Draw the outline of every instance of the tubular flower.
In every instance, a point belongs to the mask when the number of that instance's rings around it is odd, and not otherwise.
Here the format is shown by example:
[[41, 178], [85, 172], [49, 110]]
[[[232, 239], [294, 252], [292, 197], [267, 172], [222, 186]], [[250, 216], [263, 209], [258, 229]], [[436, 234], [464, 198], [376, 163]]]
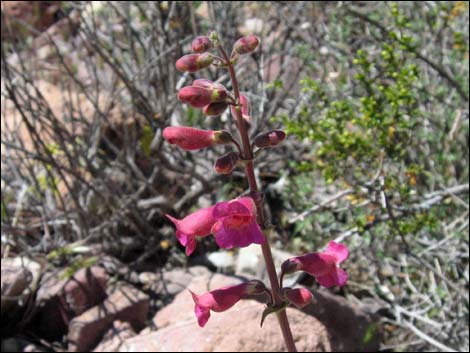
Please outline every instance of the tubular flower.
[[163, 130], [163, 137], [171, 144], [175, 144], [185, 150], [196, 150], [210, 146], [214, 144], [223, 144], [228, 143], [232, 140], [230, 134], [226, 131], [201, 130], [196, 128], [181, 126], [173, 126], [167, 127]]
[[308, 289], [304, 288], [298, 288], [294, 289], [288, 288], [283, 288], [282, 291], [283, 296], [286, 300], [295, 305], [299, 309], [309, 304], [313, 298], [312, 294]]
[[196, 72], [207, 67], [211, 65], [214, 59], [212, 55], [208, 53], [204, 53], [200, 54], [189, 54], [182, 57], [176, 61], [176, 69], [182, 72]]
[[204, 327], [210, 317], [210, 311], [221, 312], [228, 310], [240, 300], [246, 296], [263, 294], [266, 290], [264, 284], [260, 281], [253, 280], [253, 281], [246, 282], [236, 285], [223, 287], [219, 289], [205, 293], [201, 295], [198, 295], [190, 291], [191, 294], [195, 303], [195, 313], [200, 327]]
[[215, 205], [210, 207], [201, 209], [191, 214], [180, 220], [168, 215], [165, 216], [172, 221], [176, 227], [176, 235], [179, 242], [186, 247], [186, 253], [188, 256], [195, 250], [196, 244], [196, 236], [204, 237], [211, 234], [211, 229], [216, 221], [213, 217], [213, 212]]
[[330, 241], [325, 251], [321, 253], [312, 253], [286, 260], [282, 265], [282, 274], [291, 273], [298, 271], [303, 271], [315, 276], [320, 285], [328, 288], [336, 285], [341, 286], [346, 284], [348, 277], [346, 272], [337, 266], [348, 257], [348, 250], [346, 246], [332, 241]]
[[218, 203], [214, 208], [213, 217], [217, 220], [212, 228], [212, 233], [215, 235], [217, 244], [222, 248], [245, 247], [253, 243], [260, 244], [265, 243], [265, 238], [259, 226], [256, 221], [256, 207], [252, 198], [248, 197], [242, 197], [231, 201]]

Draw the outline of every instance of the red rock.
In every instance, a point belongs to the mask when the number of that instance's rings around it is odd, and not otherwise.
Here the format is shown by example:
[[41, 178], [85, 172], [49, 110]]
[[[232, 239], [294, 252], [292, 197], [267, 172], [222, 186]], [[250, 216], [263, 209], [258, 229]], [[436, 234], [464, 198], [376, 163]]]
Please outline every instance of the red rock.
[[70, 278], [61, 279], [64, 272], [54, 272], [44, 275], [37, 293], [36, 300], [36, 306], [40, 309], [33, 319], [32, 325], [36, 332], [48, 339], [57, 339], [66, 332], [67, 326], [72, 318], [83, 313], [90, 308], [103, 301], [106, 297], [106, 287], [108, 276], [103, 268], [97, 266], [93, 266], [89, 268], [80, 269]]
[[87, 351], [93, 348], [101, 337], [111, 326], [114, 320], [118, 320], [129, 323], [135, 331], [139, 331], [144, 327], [149, 308], [149, 300], [148, 296], [133, 287], [126, 285], [122, 285], [102, 303], [88, 310], [81, 315], [73, 319], [69, 325], [68, 340], [69, 344], [68, 351]]
[[120, 321], [115, 321], [107, 332], [104, 336], [100, 343], [94, 350], [94, 352], [114, 352], [118, 351], [123, 342], [127, 339], [132, 337], [136, 335], [135, 331], [134, 331], [129, 323]]

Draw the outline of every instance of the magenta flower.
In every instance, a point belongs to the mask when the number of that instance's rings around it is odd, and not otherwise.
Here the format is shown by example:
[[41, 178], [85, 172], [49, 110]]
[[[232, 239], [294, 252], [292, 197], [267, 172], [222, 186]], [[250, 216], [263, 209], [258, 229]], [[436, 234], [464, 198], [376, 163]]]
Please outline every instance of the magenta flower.
[[237, 303], [241, 299], [249, 295], [256, 295], [263, 294], [267, 290], [263, 283], [259, 281], [254, 280], [252, 281], [246, 282], [236, 285], [228, 286], [200, 295], [198, 295], [190, 291], [191, 294], [195, 303], [195, 313], [200, 327], [204, 327], [210, 317], [210, 311], [218, 312], [222, 312], [227, 310]]
[[216, 220], [213, 216], [214, 205], [210, 207], [201, 209], [191, 214], [180, 220], [177, 219], [167, 214], [166, 216], [173, 222], [176, 227], [176, 234], [177, 238], [182, 245], [186, 247], [186, 253], [188, 256], [195, 250], [196, 244], [196, 236], [204, 237], [211, 234], [211, 230]]
[[282, 265], [282, 274], [291, 273], [298, 271], [303, 271], [315, 276], [320, 285], [328, 288], [336, 285], [341, 286], [346, 284], [348, 277], [346, 272], [337, 266], [348, 257], [348, 250], [346, 246], [332, 241], [330, 241], [325, 251], [321, 253], [312, 253], [286, 260]]
[[216, 220], [211, 232], [215, 235], [217, 244], [222, 248], [245, 247], [253, 243], [260, 244], [265, 243], [265, 238], [259, 226], [256, 221], [256, 207], [252, 198], [248, 197], [242, 197], [231, 201], [218, 203], [214, 209], [213, 216]]
[[196, 150], [216, 144], [223, 144], [231, 142], [231, 135], [226, 131], [201, 130], [196, 128], [181, 126], [173, 126], [167, 127], [163, 130], [163, 137], [171, 144], [175, 144], [185, 150]]
[[309, 304], [313, 298], [312, 294], [308, 289], [302, 288], [290, 289], [292, 288], [283, 288], [282, 291], [284, 298], [291, 303], [295, 305], [299, 309]]

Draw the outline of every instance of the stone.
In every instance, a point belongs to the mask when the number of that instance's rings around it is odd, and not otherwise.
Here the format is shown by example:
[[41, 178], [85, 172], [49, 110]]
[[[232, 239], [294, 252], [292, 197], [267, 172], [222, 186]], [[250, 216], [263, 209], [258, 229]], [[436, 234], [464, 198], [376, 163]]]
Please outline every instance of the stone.
[[13, 258], [1, 258], [1, 305], [2, 327], [2, 333], [6, 336], [14, 333], [18, 324], [25, 324], [24, 320], [29, 317], [28, 312], [33, 309], [31, 305], [32, 299], [32, 294], [36, 286], [40, 271], [40, 266], [37, 262], [25, 257], [17, 257]]
[[225, 273], [231, 271], [233, 268], [235, 263], [233, 251], [221, 251], [223, 250], [219, 251], [213, 252], [207, 255], [207, 257], [208, 261], [212, 264], [220, 271]]
[[[199, 328], [194, 312], [194, 303], [188, 290], [178, 294], [172, 303], [158, 312], [154, 318], [157, 331], [143, 333], [126, 340], [120, 348], [120, 352], [149, 351], [159, 352], [169, 351], [285, 351], [284, 343], [275, 315], [268, 316], [261, 329], [259, 325], [264, 304], [253, 300], [242, 300], [228, 311], [220, 313], [211, 313], [211, 317], [204, 328]], [[374, 338], [365, 343], [366, 332], [374, 323], [370, 317], [341, 298], [322, 290], [314, 293], [313, 302], [302, 311], [292, 308], [287, 308], [287, 313], [297, 347], [299, 351], [366, 351], [378, 349], [378, 341]], [[198, 294], [224, 286], [240, 283], [240, 278], [214, 274], [209, 276], [205, 275], [193, 278], [187, 287]]]
[[126, 339], [130, 338], [136, 335], [136, 333], [128, 322], [123, 322], [119, 320], [113, 322], [111, 327], [104, 336], [100, 343], [94, 350], [94, 352], [115, 352], [119, 350], [119, 349]]
[[35, 331], [47, 339], [57, 339], [67, 332], [67, 326], [71, 320], [102, 301], [106, 298], [106, 289], [108, 276], [104, 269], [98, 266], [92, 266], [92, 267], [80, 269], [71, 278], [63, 278], [66, 270], [60, 270], [51, 272], [44, 275], [39, 286], [36, 298], [36, 304], [38, 311], [34, 317], [31, 324]]
[[102, 303], [93, 307], [71, 321], [69, 325], [68, 340], [68, 351], [88, 351], [95, 346], [106, 331], [111, 327], [112, 323], [116, 320], [129, 323], [134, 331], [140, 331], [145, 325], [149, 309], [149, 297], [145, 294], [135, 288], [128, 285], [121, 285]]

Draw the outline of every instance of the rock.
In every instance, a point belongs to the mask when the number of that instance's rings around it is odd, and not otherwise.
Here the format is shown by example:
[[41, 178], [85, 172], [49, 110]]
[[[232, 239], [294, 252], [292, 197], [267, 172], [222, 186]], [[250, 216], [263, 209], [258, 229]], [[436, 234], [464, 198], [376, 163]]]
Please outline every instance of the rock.
[[207, 255], [207, 257], [208, 261], [212, 264], [219, 270], [222, 272], [226, 273], [232, 271], [235, 263], [233, 251], [216, 251], [218, 252], [213, 252]]
[[52, 272], [45, 275], [41, 281], [40, 286], [36, 298], [36, 306], [39, 308], [31, 323], [34, 331], [49, 339], [57, 339], [65, 333], [69, 322], [74, 317], [81, 314], [90, 308], [103, 301], [106, 297], [106, 288], [108, 277], [104, 269], [97, 266], [91, 266], [93, 267], [80, 269], [70, 278], [62, 278], [66, 270]]
[[104, 336], [100, 343], [94, 350], [94, 352], [114, 352], [118, 351], [120, 347], [126, 339], [130, 338], [136, 335], [136, 334], [131, 325], [127, 322], [123, 322], [118, 320], [118, 321], [113, 322], [111, 327]]
[[13, 334], [17, 326], [27, 316], [26, 314], [31, 306], [26, 305], [32, 301], [31, 296], [36, 286], [40, 270], [40, 265], [28, 258], [24, 257], [17, 257], [13, 258], [5, 258], [1, 259], [1, 305], [2, 327], [2, 333], [6, 336]]
[[[126, 340], [119, 351], [153, 351], [157, 352], [166, 351], [284, 351], [285, 347], [276, 317], [272, 315], [268, 316], [262, 329], [259, 325], [264, 304], [253, 300], [242, 300], [227, 312], [211, 313], [211, 317], [204, 328], [199, 328], [194, 312], [194, 303], [189, 293], [185, 291], [178, 294], [172, 303], [158, 312], [153, 320], [158, 330], [153, 332], [146, 332]], [[367, 344], [363, 343], [366, 330], [373, 324], [371, 318], [349, 304], [345, 299], [337, 297], [324, 291], [314, 293], [314, 302], [303, 311], [292, 308], [286, 309], [298, 351], [362, 351], [379, 349], [377, 340], [370, 340]], [[215, 274], [211, 276], [206, 275], [193, 278], [188, 287], [198, 294], [224, 286], [240, 282], [239, 278]]]
[[[193, 277], [202, 276], [210, 276], [210, 271], [206, 267], [200, 266], [196, 266], [186, 269], [176, 269], [169, 271], [156, 274], [155, 279], [154, 285], [152, 287], [153, 290], [160, 295], [165, 296], [173, 296], [186, 289], [188, 285], [191, 281]], [[149, 277], [148, 275], [141, 277]]]
[[[247, 275], [263, 279], [267, 284], [268, 280], [268, 276], [262, 252], [261, 247], [257, 245], [252, 245], [245, 248], [241, 248], [238, 253], [237, 260], [236, 258], [235, 274], [243, 276]], [[283, 262], [287, 259], [296, 256], [296, 255], [277, 249], [271, 249], [273, 258], [276, 269], [280, 269]], [[286, 277], [284, 281], [285, 286], [290, 286], [294, 285], [301, 274], [301, 272], [297, 272]]]
[[262, 267], [264, 266], [263, 262], [263, 258], [262, 254], [261, 247], [255, 244], [244, 248], [240, 248], [237, 256], [235, 269], [235, 273], [240, 275], [245, 274], [253, 275], [260, 278]]
[[114, 320], [118, 320], [129, 323], [135, 331], [139, 331], [144, 327], [149, 308], [149, 299], [147, 295], [133, 287], [126, 285], [122, 285], [102, 303], [88, 310], [79, 316], [74, 318], [69, 325], [68, 340], [69, 344], [68, 351], [87, 351], [93, 348], [101, 337], [111, 326]]

